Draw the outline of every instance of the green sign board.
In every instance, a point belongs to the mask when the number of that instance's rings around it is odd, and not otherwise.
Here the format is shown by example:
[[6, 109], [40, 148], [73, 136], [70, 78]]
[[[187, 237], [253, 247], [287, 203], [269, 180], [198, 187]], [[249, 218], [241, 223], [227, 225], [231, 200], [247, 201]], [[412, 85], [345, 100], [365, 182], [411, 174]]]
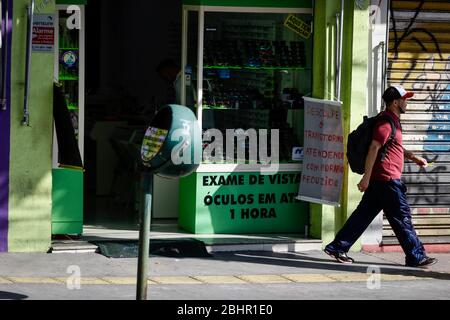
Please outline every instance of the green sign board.
[[258, 172], [253, 173], [196, 173], [180, 181], [180, 209], [179, 224], [183, 229], [197, 234], [208, 233], [303, 233], [305, 226], [308, 222], [308, 204], [294, 199], [298, 194], [301, 172], [282, 172], [272, 175], [262, 175]]
[[183, 5], [193, 5], [216, 6], [223, 6], [246, 7], [261, 7], [284, 8], [313, 8], [312, 0], [260, 0], [183, 0]]
[[59, 5], [85, 5], [87, 4], [87, 0], [56, 0], [56, 4]]

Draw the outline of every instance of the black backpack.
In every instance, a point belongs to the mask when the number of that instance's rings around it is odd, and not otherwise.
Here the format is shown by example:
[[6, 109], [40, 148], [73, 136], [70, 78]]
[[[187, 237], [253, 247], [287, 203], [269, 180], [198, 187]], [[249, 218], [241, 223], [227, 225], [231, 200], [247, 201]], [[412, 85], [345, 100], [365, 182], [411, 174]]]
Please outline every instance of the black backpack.
[[381, 113], [373, 117], [364, 116], [363, 121], [357, 128], [357, 129], [351, 132], [348, 137], [347, 148], [347, 153], [346, 153], [349, 164], [352, 171], [359, 174], [364, 174], [365, 168], [365, 162], [369, 147], [372, 141], [373, 132], [376, 122], [387, 119], [391, 126], [391, 134], [386, 144], [381, 149], [381, 160], [383, 162], [390, 145], [395, 138], [396, 131], [396, 127], [393, 120], [390, 116]]

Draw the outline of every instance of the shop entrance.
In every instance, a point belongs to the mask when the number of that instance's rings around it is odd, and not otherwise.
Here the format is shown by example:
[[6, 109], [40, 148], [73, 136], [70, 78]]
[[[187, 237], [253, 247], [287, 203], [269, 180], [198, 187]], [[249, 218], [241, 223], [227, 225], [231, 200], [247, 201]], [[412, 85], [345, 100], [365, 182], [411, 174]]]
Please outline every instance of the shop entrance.
[[[112, 0], [96, 0], [87, 2], [86, 11], [86, 83], [85, 134], [84, 225], [98, 228], [138, 230], [139, 186], [139, 150], [146, 127], [159, 108], [166, 104], [175, 102], [175, 91], [172, 84], [161, 78], [155, 70], [162, 60], [170, 59], [178, 63], [181, 59], [181, 0], [171, 0], [160, 2], [137, 0], [130, 2]], [[175, 224], [178, 217], [178, 181], [155, 177], [154, 184], [154, 205], [152, 211], [152, 219], [161, 219]]]

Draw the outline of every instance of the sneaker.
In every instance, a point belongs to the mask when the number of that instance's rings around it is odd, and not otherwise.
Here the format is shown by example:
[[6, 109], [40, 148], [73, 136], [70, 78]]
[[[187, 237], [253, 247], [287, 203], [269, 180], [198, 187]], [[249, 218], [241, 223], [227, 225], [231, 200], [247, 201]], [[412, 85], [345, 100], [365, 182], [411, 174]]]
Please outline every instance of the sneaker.
[[348, 257], [346, 253], [342, 252], [335, 252], [328, 249], [325, 249], [324, 252], [338, 261], [338, 262], [346, 264], [350, 264], [354, 262], [354, 259], [350, 257]]
[[406, 266], [411, 267], [425, 267], [433, 265], [437, 263], [438, 261], [438, 259], [429, 257], [424, 257], [420, 262], [414, 263], [407, 263]]

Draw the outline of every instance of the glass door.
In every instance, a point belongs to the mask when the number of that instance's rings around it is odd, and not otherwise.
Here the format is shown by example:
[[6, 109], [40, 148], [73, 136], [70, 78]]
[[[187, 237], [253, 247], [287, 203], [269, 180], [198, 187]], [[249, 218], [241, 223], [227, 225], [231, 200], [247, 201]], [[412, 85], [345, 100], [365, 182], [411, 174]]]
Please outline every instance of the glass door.
[[[55, 42], [55, 78], [60, 85], [64, 96], [65, 103], [68, 109], [75, 136], [78, 142], [81, 159], [84, 159], [84, 24], [83, 22], [84, 12], [79, 13], [75, 13], [82, 21], [79, 28], [73, 26], [74, 15], [73, 11], [67, 10], [68, 6], [57, 6], [57, 23]], [[57, 167], [58, 161], [58, 151], [55, 142], [53, 161], [54, 167]], [[78, 6], [79, 10], [83, 10], [83, 6]]]

